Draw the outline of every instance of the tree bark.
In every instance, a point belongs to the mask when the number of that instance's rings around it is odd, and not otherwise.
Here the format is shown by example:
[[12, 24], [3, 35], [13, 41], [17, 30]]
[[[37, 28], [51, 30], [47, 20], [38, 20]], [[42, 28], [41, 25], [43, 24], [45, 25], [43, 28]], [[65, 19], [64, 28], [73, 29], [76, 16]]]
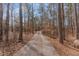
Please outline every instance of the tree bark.
[[7, 5], [7, 11], [6, 22], [6, 28], [5, 32], [6, 36], [6, 42], [8, 42], [9, 38], [9, 2]]
[[75, 2], [74, 6], [75, 4], [74, 9], [75, 7], [75, 15], [76, 27], [76, 38], [79, 39], [79, 25], [77, 15], [77, 10], [76, 6], [77, 6]]
[[23, 22], [22, 15], [22, 4], [20, 3], [19, 13], [20, 17], [20, 29], [19, 38], [19, 42], [23, 42], [23, 24], [22, 20]]
[[64, 26], [64, 9], [63, 4], [60, 4], [59, 2], [58, 7], [58, 23], [59, 27], [58, 25], [59, 29], [58, 28], [59, 32], [59, 37], [60, 43], [64, 44], [63, 43], [64, 38], [65, 39]]
[[4, 40], [3, 39], [3, 29], [2, 25], [3, 19], [3, 7], [1, 2], [0, 5], [0, 41]]

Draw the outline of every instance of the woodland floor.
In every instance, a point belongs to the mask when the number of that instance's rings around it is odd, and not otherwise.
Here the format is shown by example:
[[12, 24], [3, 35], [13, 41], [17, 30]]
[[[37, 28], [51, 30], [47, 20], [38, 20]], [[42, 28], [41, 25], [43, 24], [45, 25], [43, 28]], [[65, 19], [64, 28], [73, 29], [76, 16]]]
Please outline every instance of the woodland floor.
[[[60, 54], [58, 55], [65, 56], [79, 56], [79, 49], [76, 50], [76, 48], [71, 48], [67, 46], [64, 46], [68, 44], [67, 43], [61, 44], [58, 39], [53, 39], [49, 37], [48, 38], [51, 43], [55, 48], [58, 53]], [[47, 37], [47, 36], [46, 35], [46, 37]]]
[[[0, 55], [6, 55], [21, 56], [60, 56], [58, 55], [63, 56], [79, 56], [79, 49], [76, 49], [76, 50], [67, 46], [65, 46], [69, 44], [66, 42], [63, 43], [65, 44], [62, 44], [58, 41], [60, 40], [56, 38], [56, 39], [51, 38], [41, 33], [41, 31], [39, 31], [37, 32], [33, 35], [34, 34], [30, 34], [26, 33], [27, 34], [23, 35], [24, 40], [23, 38], [24, 42], [25, 43], [9, 43], [11, 44], [7, 47], [3, 48], [3, 43], [0, 43]], [[72, 41], [76, 38], [70, 36], [65, 39], [69, 39], [66, 41], [71, 40], [69, 41], [73, 40]]]
[[[22, 48], [25, 44], [27, 44], [28, 41], [30, 41], [33, 35], [34, 34], [30, 34], [26, 33], [24, 36], [23, 34], [23, 41], [25, 42], [21, 43], [23, 42], [15, 42], [14, 40], [9, 42], [9, 45], [7, 47], [5, 43], [4, 45], [5, 42], [0, 42], [0, 56], [3, 55], [7, 56], [12, 55]], [[12, 35], [10, 37], [14, 35], [9, 34]], [[24, 38], [28, 38], [26, 39], [24, 39]], [[17, 35], [18, 37], [18, 34]]]

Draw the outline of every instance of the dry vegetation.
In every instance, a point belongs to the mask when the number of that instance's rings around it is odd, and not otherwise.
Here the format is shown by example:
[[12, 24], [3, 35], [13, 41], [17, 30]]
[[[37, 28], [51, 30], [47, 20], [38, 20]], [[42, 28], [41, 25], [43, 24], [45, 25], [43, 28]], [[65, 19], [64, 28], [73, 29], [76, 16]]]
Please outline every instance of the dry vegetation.
[[[59, 39], [57, 38], [55, 40], [54, 38], [51, 38], [46, 36], [48, 39], [51, 42], [52, 46], [54, 46], [56, 49], [57, 52], [59, 53], [59, 55], [61, 55], [61, 56], [79, 56], [79, 49], [75, 48], [71, 44], [68, 44], [69, 41], [66, 42], [64, 41], [64, 44], [62, 44], [59, 42]], [[71, 41], [71, 40], [70, 40]], [[73, 43], [72, 44], [73, 44]]]
[[[13, 55], [15, 53], [26, 44], [27, 44], [27, 41], [28, 43], [31, 39], [33, 35], [32, 33], [24, 33], [23, 36], [23, 42], [19, 42], [16, 40], [14, 39], [18, 39], [19, 35], [18, 37], [18, 33], [14, 33], [14, 34], [15, 38], [14, 36], [12, 40], [11, 37], [12, 39], [12, 35], [13, 33], [12, 33], [8, 36], [10, 36], [10, 38], [9, 42], [5, 44], [5, 42], [1, 42], [0, 45], [0, 51], [1, 53], [0, 54], [3, 55]], [[7, 44], [7, 45], [6, 46], [6, 44]]]
[[60, 44], [58, 40], [52, 39], [50, 38], [51, 43], [56, 49], [59, 53], [60, 55], [67, 56], [78, 56], [79, 55], [79, 51], [77, 51], [74, 49], [67, 46], [61, 44], [61, 42]]

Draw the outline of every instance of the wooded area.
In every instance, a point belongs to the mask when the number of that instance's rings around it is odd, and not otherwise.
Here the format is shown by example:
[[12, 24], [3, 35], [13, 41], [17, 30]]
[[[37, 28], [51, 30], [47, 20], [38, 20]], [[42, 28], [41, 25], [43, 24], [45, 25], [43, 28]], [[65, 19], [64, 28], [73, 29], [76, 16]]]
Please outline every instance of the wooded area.
[[[79, 49], [79, 22], [78, 18], [79, 20], [79, 4], [77, 3], [29, 3], [31, 4], [27, 3], [0, 3], [0, 54], [3, 55], [12, 55], [22, 47], [30, 41], [33, 36], [36, 32], [41, 31], [43, 35], [47, 36], [53, 39], [53, 41], [56, 40], [61, 44], [70, 47], [68, 48], [73, 47], [70, 49], [74, 49], [79, 51], [78, 49]], [[53, 43], [51, 40], [50, 41]]]

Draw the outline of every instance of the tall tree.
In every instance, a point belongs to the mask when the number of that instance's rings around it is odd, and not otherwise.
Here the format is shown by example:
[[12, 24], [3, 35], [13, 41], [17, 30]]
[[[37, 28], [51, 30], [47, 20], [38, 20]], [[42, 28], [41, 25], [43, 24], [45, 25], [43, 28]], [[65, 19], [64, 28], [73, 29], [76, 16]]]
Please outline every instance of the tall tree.
[[34, 26], [34, 14], [33, 3], [32, 4], [32, 21], [31, 19], [32, 23], [32, 33], [34, 33], [34, 29], [35, 31]]
[[64, 44], [63, 43], [64, 38], [65, 40], [64, 34], [65, 36], [64, 31], [64, 9], [63, 2], [61, 5], [59, 2], [58, 7], [58, 19], [59, 25], [58, 23], [59, 27], [58, 25], [59, 29], [59, 35], [60, 43]]
[[14, 23], [13, 18], [14, 20], [13, 15], [13, 4], [10, 4], [11, 8], [11, 30], [13, 33], [13, 21]]
[[28, 24], [27, 29], [28, 32], [29, 28], [28, 30], [29, 27], [29, 12], [30, 14], [29, 9], [29, 5], [30, 4], [26, 3], [27, 13], [27, 19], [28, 17], [27, 26]]
[[19, 42], [22, 42], [23, 40], [23, 23], [22, 12], [22, 3], [20, 3], [19, 13], [20, 21], [20, 29], [19, 38]]
[[77, 14], [77, 7], [76, 9], [77, 6], [75, 2], [74, 6], [75, 10], [75, 15], [76, 27], [76, 38], [79, 39], [79, 26]]
[[5, 32], [6, 36], [6, 42], [8, 42], [9, 32], [9, 2], [7, 5], [7, 11], [6, 22], [6, 28]]
[[24, 13], [23, 17], [24, 21], [23, 19], [24, 23], [23, 27], [24, 25], [24, 32], [26, 32], [26, 19], [27, 15], [26, 17], [27, 12], [27, 8], [25, 2], [23, 5], [23, 15]]
[[3, 29], [2, 25], [3, 19], [3, 7], [1, 2], [0, 5], [0, 41], [2, 41], [3, 35]]
[[39, 8], [39, 12], [41, 16], [40, 15], [41, 21], [41, 26], [40, 26], [42, 30], [42, 28], [44, 20], [44, 4], [42, 3], [40, 3]]
[[66, 13], [68, 18], [68, 27], [69, 31], [73, 31], [73, 25], [72, 14], [72, 7], [73, 7], [71, 3], [68, 3], [67, 5], [67, 9]]
[[[54, 5], [50, 3], [48, 6], [48, 10], [49, 10], [50, 17], [53, 17], [52, 9], [52, 5]], [[53, 18], [49, 19], [52, 20], [52, 19]], [[50, 23], [52, 23], [51, 21]]]
[[33, 8], [32, 4], [26, 4], [27, 12], [28, 20], [27, 24], [28, 22], [28, 26], [26, 27], [28, 27], [28, 31], [32, 33], [33, 27]]

